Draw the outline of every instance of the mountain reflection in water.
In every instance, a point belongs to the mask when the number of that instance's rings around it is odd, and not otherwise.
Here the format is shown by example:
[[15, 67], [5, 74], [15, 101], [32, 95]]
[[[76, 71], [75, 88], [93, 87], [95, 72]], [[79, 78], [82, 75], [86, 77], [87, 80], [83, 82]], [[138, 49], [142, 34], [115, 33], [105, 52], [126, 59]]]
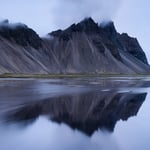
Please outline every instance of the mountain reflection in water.
[[[4, 127], [6, 132], [10, 125], [15, 125], [19, 130], [20, 135], [27, 129], [31, 128], [36, 130], [36, 134], [39, 133], [41, 137], [43, 132], [48, 135], [49, 129], [57, 126], [58, 133], [51, 136], [55, 137], [59, 137], [69, 140], [74, 139], [74, 135], [81, 139], [85, 136], [92, 139], [99, 134], [99, 136], [103, 133], [100, 132], [105, 132], [113, 134], [116, 129], [117, 122], [123, 121], [127, 121], [130, 117], [137, 116], [139, 111], [147, 96], [147, 90], [150, 85], [150, 79], [144, 79], [146, 78], [139, 79], [109, 78], [105, 80], [101, 78], [95, 78], [91, 79], [87, 78], [88, 79], [68, 79], [34, 80], [15, 80], [17, 79], [9, 80], [0, 80], [0, 128], [1, 133]], [[66, 148], [59, 147], [56, 148], [56, 143], [50, 143], [54, 146], [50, 146], [44, 149], [48, 150], [50, 147], [55, 149], [73, 149], [73, 147], [80, 149], [93, 149], [97, 150], [101, 147], [94, 145], [85, 144], [86, 139], [76, 142], [81, 145], [79, 146], [68, 145], [70, 144], [64, 141], [62, 145]], [[17, 143], [16, 146], [13, 142], [13, 147], [17, 150], [34, 149], [41, 150], [44, 148], [35, 147], [40, 143], [32, 143], [34, 135], [33, 136], [31, 132], [26, 138], [31, 142], [25, 144], [27, 145], [29, 144], [30, 148], [17, 148]], [[7, 140], [0, 143], [0, 150], [7, 150], [10, 144]], [[47, 129], [43, 128], [44, 124], [37, 128], [37, 124], [46, 122], [40, 118], [43, 117], [47, 119], [49, 124]], [[101, 142], [98, 143], [103, 145], [102, 142], [105, 138], [106, 142], [108, 137], [101, 137]], [[19, 139], [21, 142], [25, 142], [22, 137], [19, 137], [15, 142]], [[75, 131], [75, 133], [69, 133], [71, 132], [68, 130]], [[10, 137], [10, 134], [8, 137], [5, 135], [6, 139]], [[43, 144], [47, 141], [47, 136]], [[98, 141], [98, 136], [95, 141]], [[68, 148], [67, 145], [72, 147]], [[63, 135], [60, 135], [62, 131]], [[120, 135], [121, 138], [124, 135]], [[106, 147], [107, 144], [104, 142]], [[80, 146], [83, 144], [84, 147]], [[1, 141], [2, 136], [0, 136]]]
[[112, 132], [118, 120], [122, 119], [123, 120], [127, 120], [129, 117], [137, 115], [138, 111], [140, 107], [144, 101], [147, 93], [138, 94], [132, 93], [134, 94], [126, 93], [119, 93], [110, 91], [108, 92], [103, 92], [99, 91], [97, 92], [90, 92], [78, 95], [70, 96], [64, 96], [46, 99], [42, 101], [33, 102], [15, 110], [8, 112], [8, 115], [6, 117], [7, 121], [20, 122], [22, 121], [27, 122], [32, 122], [40, 116], [43, 115], [47, 116], [51, 120], [58, 123], [64, 123], [68, 125], [73, 129], [77, 129], [87, 134], [88, 135], [92, 135], [98, 128], [103, 129], [103, 128]]

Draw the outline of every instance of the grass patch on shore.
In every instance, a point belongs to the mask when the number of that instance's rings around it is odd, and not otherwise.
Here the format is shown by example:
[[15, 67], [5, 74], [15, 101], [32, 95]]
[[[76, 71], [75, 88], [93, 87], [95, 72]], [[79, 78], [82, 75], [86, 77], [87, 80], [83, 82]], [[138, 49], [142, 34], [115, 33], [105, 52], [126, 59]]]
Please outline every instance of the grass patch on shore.
[[0, 78], [73, 78], [88, 77], [150, 77], [150, 74], [93, 74], [95, 73], [91, 74], [93, 73], [89, 74], [22, 74], [6, 73], [4, 74], [0, 74]]

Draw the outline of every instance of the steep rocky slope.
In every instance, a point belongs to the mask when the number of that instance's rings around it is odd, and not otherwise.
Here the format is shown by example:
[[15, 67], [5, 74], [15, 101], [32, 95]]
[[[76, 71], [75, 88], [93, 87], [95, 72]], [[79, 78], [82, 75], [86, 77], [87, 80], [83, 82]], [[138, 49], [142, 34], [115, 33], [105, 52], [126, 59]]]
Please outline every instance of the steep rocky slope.
[[60, 30], [49, 33], [47, 38], [40, 38], [34, 31], [23, 24], [10, 24], [7, 20], [0, 24], [0, 49], [1, 53], [0, 62], [0, 73], [127, 73], [150, 73], [150, 67], [147, 62], [145, 54], [139, 44], [137, 39], [129, 37], [127, 34], [119, 34], [116, 30], [112, 21], [106, 24], [101, 24], [100, 26], [96, 23], [90, 18], [84, 20], [77, 24], [74, 24], [64, 30]]

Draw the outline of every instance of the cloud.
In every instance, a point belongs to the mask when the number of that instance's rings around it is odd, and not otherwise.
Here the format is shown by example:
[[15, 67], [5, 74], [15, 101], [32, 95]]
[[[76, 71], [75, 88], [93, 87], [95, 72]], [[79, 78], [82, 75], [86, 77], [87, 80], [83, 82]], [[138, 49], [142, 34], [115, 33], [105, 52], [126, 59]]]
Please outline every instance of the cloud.
[[52, 0], [52, 8], [54, 8], [50, 10], [50, 12], [53, 18], [53, 23], [58, 27], [63, 27], [63, 28], [75, 22], [78, 22], [86, 17], [91, 17], [98, 22], [106, 21], [111, 20], [114, 18], [122, 0], [82, 0]]
[[123, 0], [31, 0], [12, 0], [14, 1], [6, 0], [0, 0], [0, 20], [5, 19], [9, 19], [11, 23], [16, 22], [21, 22], [26, 24], [30, 27], [37, 31], [40, 35], [43, 35], [48, 33], [59, 28], [65, 28], [74, 23], [76, 23], [80, 21], [86, 17], [93, 17], [97, 22], [101, 22], [103, 20], [107, 20], [114, 19], [114, 18], [119, 7], [120, 3]]
[[8, 19], [4, 19], [6, 20], [0, 20], [0, 29], [4, 27], [7, 27], [13, 29], [17, 28], [19, 26], [20, 28], [20, 26], [25, 28], [28, 27], [24, 24], [20, 23], [10, 23]]

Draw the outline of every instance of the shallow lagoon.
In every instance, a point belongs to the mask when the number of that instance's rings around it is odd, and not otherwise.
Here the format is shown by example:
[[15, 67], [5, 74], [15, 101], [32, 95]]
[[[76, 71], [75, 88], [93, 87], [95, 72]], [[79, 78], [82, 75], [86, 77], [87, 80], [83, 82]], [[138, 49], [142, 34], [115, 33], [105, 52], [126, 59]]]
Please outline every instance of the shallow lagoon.
[[150, 78], [140, 77], [136, 78], [130, 77], [116, 77], [100, 78], [79, 78], [73, 79], [69, 78], [61, 79], [0, 79], [0, 150], [34, 150], [32, 149], [41, 150], [48, 150], [52, 149], [57, 150], [101, 150], [134, 150], [132, 149], [140, 150], [142, 149], [146, 150], [150, 150], [150, 145], [149, 141], [150, 137], [150, 82]]

